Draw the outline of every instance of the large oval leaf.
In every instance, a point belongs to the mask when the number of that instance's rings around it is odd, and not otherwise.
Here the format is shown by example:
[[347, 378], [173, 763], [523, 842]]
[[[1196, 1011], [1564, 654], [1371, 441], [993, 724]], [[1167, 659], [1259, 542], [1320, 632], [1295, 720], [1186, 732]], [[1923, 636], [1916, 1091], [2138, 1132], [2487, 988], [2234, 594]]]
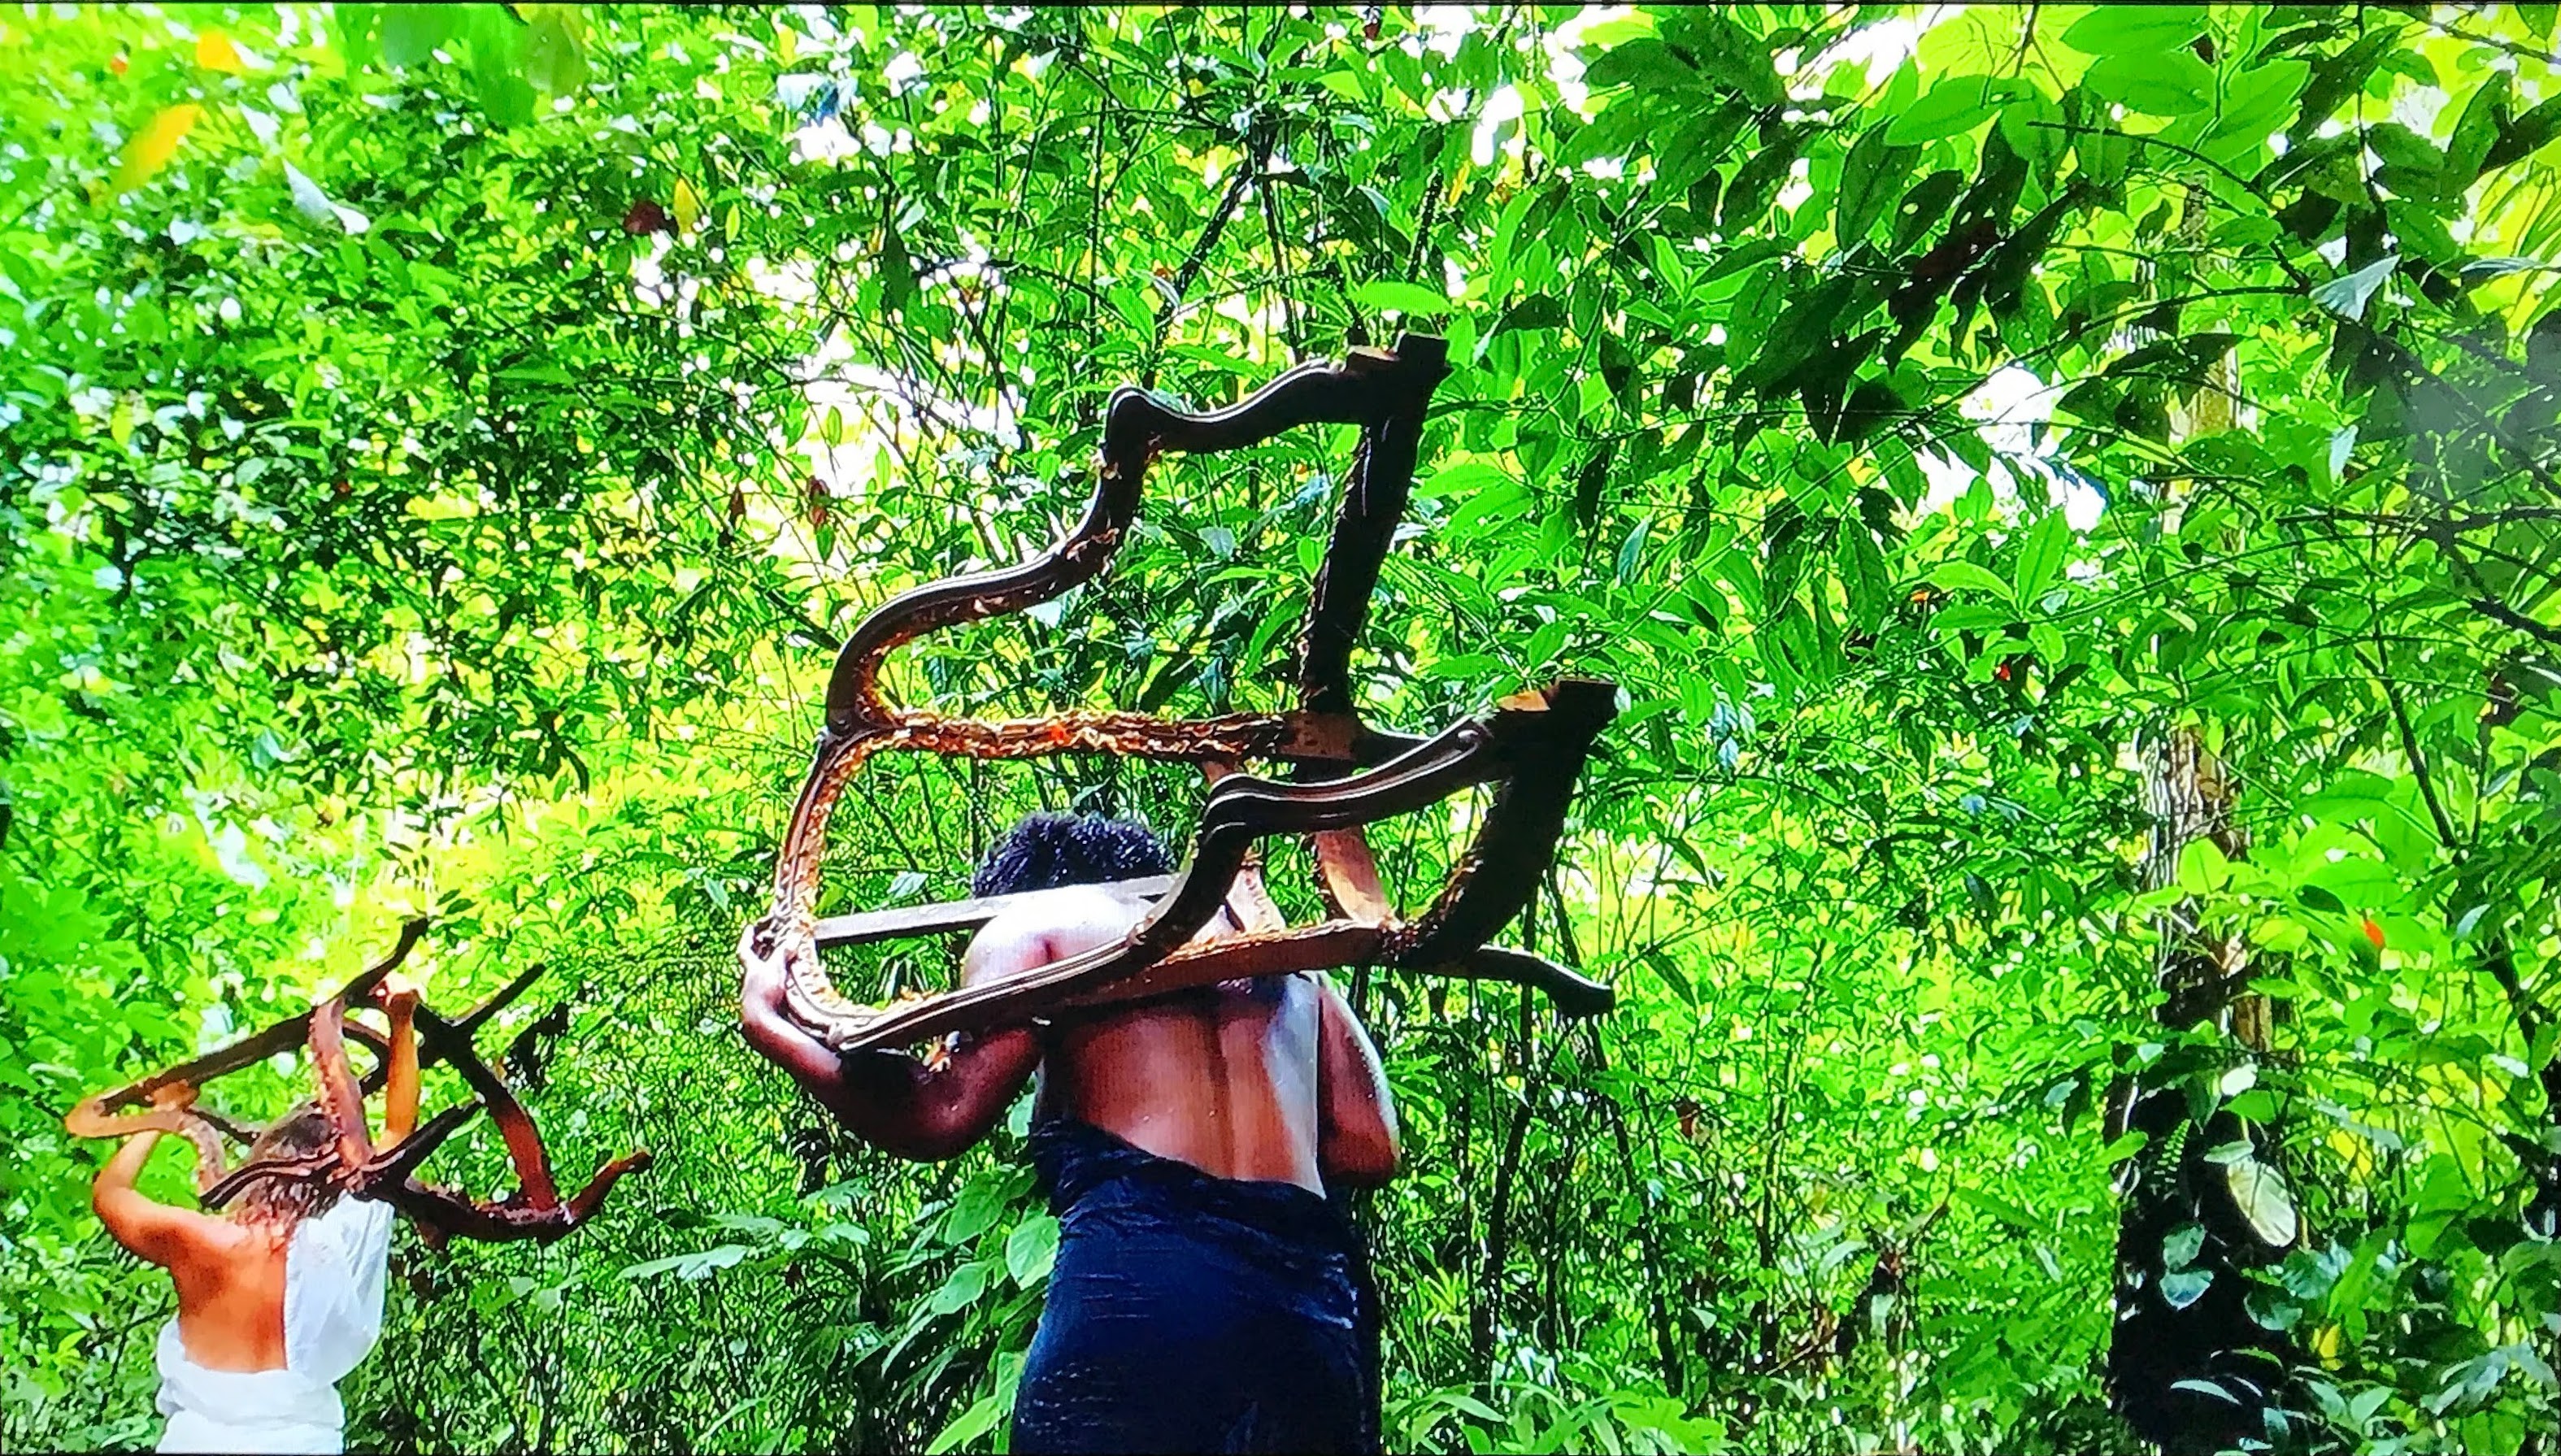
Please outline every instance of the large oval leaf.
[[1959, 76], [1941, 81], [1910, 107], [1895, 117], [1887, 127], [1884, 140], [1895, 146], [1911, 146], [1965, 132], [1993, 117], [2004, 103], [2018, 99], [2030, 89], [2024, 82], [2008, 79], [1978, 76]]
[[2165, 53], [2110, 56], [2093, 65], [2082, 82], [2092, 91], [2134, 110], [2160, 116], [2179, 116], [2203, 109], [2212, 100], [2214, 74], [2194, 56], [2181, 49]]
[[2089, 55], [2104, 57], [2126, 56], [2155, 58], [2166, 51], [2185, 47], [2206, 32], [2205, 7], [2196, 5], [2100, 4], [2065, 30], [2060, 38], [2065, 45]]
[[2253, 1157], [2233, 1161], [2223, 1168], [2224, 1181], [2235, 1208], [2260, 1242], [2273, 1249], [2291, 1248], [2300, 1232], [2300, 1217], [2290, 1190], [2281, 1174], [2273, 1167]]

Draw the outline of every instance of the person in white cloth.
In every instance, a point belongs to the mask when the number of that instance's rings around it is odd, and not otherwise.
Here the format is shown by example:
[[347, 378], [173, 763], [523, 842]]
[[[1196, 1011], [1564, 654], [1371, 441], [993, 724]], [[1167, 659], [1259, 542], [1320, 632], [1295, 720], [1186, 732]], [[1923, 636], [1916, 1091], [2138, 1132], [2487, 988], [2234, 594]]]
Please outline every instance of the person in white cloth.
[[[226, 1215], [158, 1204], [133, 1186], [159, 1133], [133, 1134], [100, 1172], [93, 1187], [93, 1208], [115, 1241], [139, 1257], [168, 1270], [176, 1287], [178, 1312], [159, 1332], [156, 1356], [161, 1382], [156, 1406], [169, 1420], [157, 1449], [164, 1452], [337, 1453], [343, 1449], [344, 1411], [335, 1386], [369, 1355], [380, 1337], [394, 1209], [386, 1203], [345, 1197], [326, 1184], [273, 1178], [254, 1183]], [[385, 986], [391, 1029], [385, 1123], [376, 1151], [405, 1139], [415, 1129], [420, 1094], [418, 1053], [414, 1036], [416, 987], [397, 976]], [[251, 1157], [303, 1157], [328, 1150], [337, 1139], [329, 1118], [317, 1104], [305, 1101], [271, 1126], [253, 1145]], [[154, 1094], [154, 1106], [182, 1108], [193, 1102], [194, 1088], [174, 1084]]]

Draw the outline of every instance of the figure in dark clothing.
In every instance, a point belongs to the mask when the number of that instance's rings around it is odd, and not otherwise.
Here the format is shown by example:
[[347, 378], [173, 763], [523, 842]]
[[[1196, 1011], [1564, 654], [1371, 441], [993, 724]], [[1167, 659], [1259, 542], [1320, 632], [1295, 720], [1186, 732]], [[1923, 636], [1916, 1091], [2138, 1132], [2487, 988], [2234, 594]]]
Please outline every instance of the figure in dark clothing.
[[[1399, 1159], [1395, 1122], [1376, 1052], [1339, 994], [1318, 976], [1297, 975], [1225, 985], [1059, 1022], [957, 1039], [940, 1068], [892, 1052], [840, 1056], [782, 1014], [782, 962], [749, 955], [742, 1016], [750, 1040], [870, 1143], [907, 1158], [947, 1159], [980, 1141], [1035, 1072], [1040, 1076], [1031, 1153], [1063, 1227], [1046, 1307], [1018, 1388], [1012, 1451], [1377, 1451], [1380, 1441], [1376, 1311], [1362, 1242], [1327, 1195], [1393, 1178]], [[1121, 939], [1147, 905], [1100, 887], [1169, 870], [1166, 850], [1143, 826], [1125, 821], [1035, 814], [991, 851], [972, 888], [979, 894], [1051, 891], [985, 925], [964, 958], [963, 983], [1067, 958]], [[1203, 939], [1236, 930], [1216, 921]]]

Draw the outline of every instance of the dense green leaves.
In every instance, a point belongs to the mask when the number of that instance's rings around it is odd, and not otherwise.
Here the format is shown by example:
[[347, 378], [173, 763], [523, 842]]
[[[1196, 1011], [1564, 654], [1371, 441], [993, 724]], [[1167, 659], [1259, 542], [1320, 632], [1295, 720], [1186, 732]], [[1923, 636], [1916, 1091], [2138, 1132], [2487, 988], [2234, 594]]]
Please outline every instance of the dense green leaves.
[[[2185, 1218], [2134, 1259], [2173, 1309], [2235, 1308], [2296, 1342], [2284, 1440], [2309, 1446], [2510, 1450], [2552, 1417], [2556, 815], [2561, 630], [2555, 80], [2549, 7], [1713, 7], [1382, 11], [971, 11], [357, 6], [30, 12], [0, 26], [0, 1065], [6, 1082], [10, 1442], [146, 1442], [153, 1283], [103, 1247], [57, 1112], [78, 1094], [291, 1006], [374, 949], [403, 910], [440, 908], [438, 1000], [548, 955], [582, 1009], [538, 1104], [568, 1166], [643, 1141], [660, 1163], [600, 1224], [547, 1250], [405, 1251], [389, 1346], [349, 1390], [360, 1444], [983, 1449], [998, 1439], [1057, 1234], [1010, 1155], [909, 1169], [846, 1145], [729, 1031], [727, 944], [756, 904], [830, 651], [858, 614], [902, 585], [1035, 551], [1082, 502], [1108, 391], [1130, 382], [1214, 405], [1300, 360], [1431, 328], [1457, 363], [1363, 647], [1367, 711], [1417, 729], [1559, 671], [1611, 676], [1625, 690], [1550, 891], [1513, 936], [1620, 982], [1621, 1013], [1571, 1030], [1506, 994], [1355, 975], [1405, 1110], [1412, 1173], [1365, 1204], [1388, 1305], [1391, 1445], [1444, 1448], [2093, 1450], [2127, 1444], [2100, 1388], [2122, 1171], [2184, 1166], [2284, 1253], [2244, 1268]], [[903, 650], [895, 691], [965, 712], [1276, 707], [1346, 442], [1305, 438], [1207, 465], [1170, 460], [1113, 574], [1030, 615]], [[1198, 785], [1170, 771], [896, 763], [830, 860], [836, 897], [878, 903], [951, 891], [991, 830], [1031, 803], [1139, 810], [1180, 831]], [[2150, 862], [2156, 743], [2185, 730], [2222, 756], [2243, 835]], [[2186, 925], [2241, 950], [2268, 1044], [2162, 1006]], [[1399, 884], [1434, 881], [1452, 827], [1408, 824], [1385, 855]], [[2113, 1126], [2111, 1101], [2136, 1080], [2179, 1100], [2174, 1136]], [[841, 969], [869, 989], [945, 975], [941, 951], [920, 946]], [[487, 1138], [445, 1154], [456, 1178], [497, 1176]]]

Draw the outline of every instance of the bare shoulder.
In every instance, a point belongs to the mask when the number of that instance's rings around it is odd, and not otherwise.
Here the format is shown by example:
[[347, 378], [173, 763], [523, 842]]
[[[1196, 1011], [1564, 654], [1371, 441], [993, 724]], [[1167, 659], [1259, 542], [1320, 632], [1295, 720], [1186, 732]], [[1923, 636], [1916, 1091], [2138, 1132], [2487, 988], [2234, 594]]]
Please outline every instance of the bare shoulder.
[[964, 968], [964, 980], [974, 980], [1024, 966], [1041, 964], [1078, 954], [1119, 938], [1146, 913], [1146, 902], [1097, 886], [1073, 886], [1045, 891], [995, 916], [972, 937]]
[[1108, 938], [1124, 932], [1146, 914], [1147, 902], [1099, 886], [1073, 886], [1049, 890], [995, 917], [980, 933], [980, 939], [996, 943], [1034, 940], [1069, 941], [1092, 937]]
[[191, 1210], [170, 1209], [155, 1232], [168, 1266], [190, 1265], [200, 1269], [229, 1265], [251, 1242], [253, 1231], [223, 1216]]

